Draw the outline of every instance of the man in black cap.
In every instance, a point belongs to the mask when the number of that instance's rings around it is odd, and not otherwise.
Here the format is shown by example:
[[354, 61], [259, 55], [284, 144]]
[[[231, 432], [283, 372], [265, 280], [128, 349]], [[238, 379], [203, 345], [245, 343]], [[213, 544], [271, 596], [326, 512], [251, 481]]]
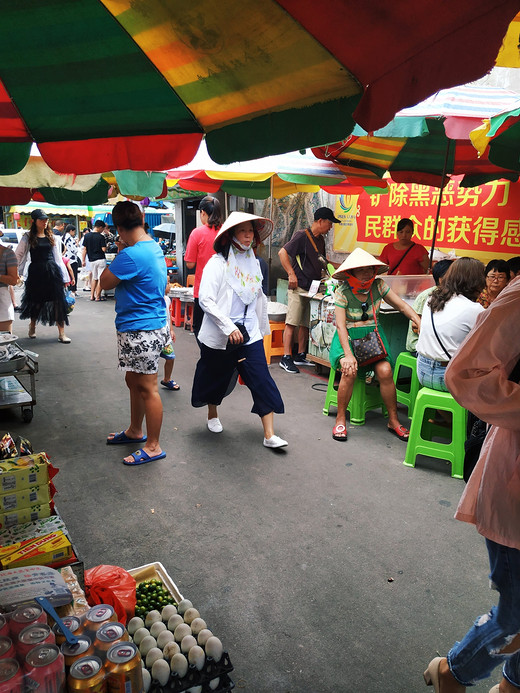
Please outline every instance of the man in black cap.
[[[284, 355], [280, 361], [280, 367], [292, 374], [300, 373], [296, 365], [312, 365], [306, 358], [306, 354], [309, 336], [310, 302], [307, 294], [312, 282], [321, 279], [322, 270], [326, 268], [325, 245], [324, 237], [332, 227], [333, 223], [340, 223], [329, 208], [323, 207], [314, 212], [314, 220], [310, 228], [296, 232], [288, 243], [283, 246], [279, 252], [280, 263], [288, 275], [288, 308], [283, 338], [284, 350]], [[295, 327], [299, 327], [298, 340], [298, 356], [293, 361], [292, 348]]]

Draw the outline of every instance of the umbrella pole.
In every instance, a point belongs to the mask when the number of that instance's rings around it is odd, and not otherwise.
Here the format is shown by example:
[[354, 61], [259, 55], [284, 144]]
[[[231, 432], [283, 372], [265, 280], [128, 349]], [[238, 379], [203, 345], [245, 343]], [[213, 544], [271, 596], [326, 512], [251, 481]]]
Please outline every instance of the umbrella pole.
[[429, 270], [431, 271], [432, 267], [433, 259], [433, 254], [435, 247], [438, 225], [440, 214], [442, 202], [442, 194], [445, 187], [446, 175], [449, 156], [451, 145], [451, 141], [452, 140], [448, 139], [446, 150], [443, 170], [442, 177], [442, 181], [440, 190], [435, 223], [430, 254]]
[[[273, 213], [273, 182], [274, 176], [271, 176], [270, 181], [270, 205], [269, 217], [272, 221]], [[271, 237], [272, 239], [272, 234], [269, 235], [268, 252], [268, 261], [269, 275], [271, 271], [272, 257], [272, 244]]]

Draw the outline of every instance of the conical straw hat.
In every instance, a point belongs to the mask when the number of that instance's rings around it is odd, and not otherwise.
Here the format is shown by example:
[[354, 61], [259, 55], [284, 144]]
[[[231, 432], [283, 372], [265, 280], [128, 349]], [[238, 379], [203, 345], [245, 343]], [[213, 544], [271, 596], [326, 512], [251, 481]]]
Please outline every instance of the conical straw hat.
[[261, 241], [262, 242], [270, 235], [273, 229], [273, 223], [270, 219], [255, 215], [243, 212], [231, 212], [231, 213], [222, 226], [215, 237], [215, 242], [227, 231], [233, 227], [243, 222], [250, 221], [258, 233]]
[[375, 266], [378, 275], [388, 271], [388, 265], [386, 265], [366, 251], [360, 248], [356, 248], [347, 258], [334, 273], [332, 276], [335, 279], [344, 280], [347, 278], [345, 274], [347, 272], [357, 268]]

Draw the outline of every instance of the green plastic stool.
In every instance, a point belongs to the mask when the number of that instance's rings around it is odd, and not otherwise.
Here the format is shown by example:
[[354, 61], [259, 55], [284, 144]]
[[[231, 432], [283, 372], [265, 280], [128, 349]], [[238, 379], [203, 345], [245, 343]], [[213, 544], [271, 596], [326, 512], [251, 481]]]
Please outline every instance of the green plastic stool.
[[[416, 455], [421, 454], [427, 456], [446, 460], [451, 463], [451, 477], [463, 479], [464, 453], [464, 445], [466, 438], [466, 431], [467, 411], [456, 402], [450, 393], [438, 391], [423, 386], [419, 391], [416, 398], [413, 417], [405, 457], [404, 466], [415, 467]], [[433, 441], [433, 437], [450, 437], [450, 429], [428, 422], [435, 414], [435, 410], [440, 410], [452, 413], [451, 442], [444, 443]]]
[[[351, 399], [346, 410], [350, 413], [350, 421], [351, 425], [364, 425], [366, 411], [374, 409], [381, 408], [384, 415], [387, 416], [387, 410], [383, 403], [378, 384], [366, 384], [365, 376], [356, 378]], [[336, 371], [331, 367], [323, 412], [325, 416], [329, 416], [329, 410], [331, 406], [337, 407], [337, 389], [335, 386]]]
[[[396, 360], [393, 377], [396, 389], [397, 402], [406, 405], [408, 409], [408, 417], [412, 420], [413, 413], [418, 392], [422, 388], [417, 376], [417, 358], [407, 351], [404, 351], [399, 354]], [[400, 372], [404, 368], [411, 369], [410, 391], [403, 390], [399, 387], [398, 380]]]

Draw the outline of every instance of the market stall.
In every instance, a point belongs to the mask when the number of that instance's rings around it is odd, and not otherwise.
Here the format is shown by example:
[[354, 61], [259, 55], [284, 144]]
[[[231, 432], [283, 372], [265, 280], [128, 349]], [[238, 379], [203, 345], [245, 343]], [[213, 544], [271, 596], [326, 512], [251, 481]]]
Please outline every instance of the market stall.
[[229, 656], [213, 629], [190, 600], [184, 597], [162, 564], [157, 562], [126, 570], [116, 565], [100, 565], [86, 571], [66, 526], [54, 503], [55, 486], [52, 480], [59, 471], [44, 452], [34, 453], [30, 441], [22, 438], [14, 440], [7, 432], [0, 441], [0, 693], [16, 693], [36, 689], [42, 693], [119, 690], [129, 693], [152, 693], [192, 691], [225, 693], [235, 688], [229, 674], [233, 669]]

